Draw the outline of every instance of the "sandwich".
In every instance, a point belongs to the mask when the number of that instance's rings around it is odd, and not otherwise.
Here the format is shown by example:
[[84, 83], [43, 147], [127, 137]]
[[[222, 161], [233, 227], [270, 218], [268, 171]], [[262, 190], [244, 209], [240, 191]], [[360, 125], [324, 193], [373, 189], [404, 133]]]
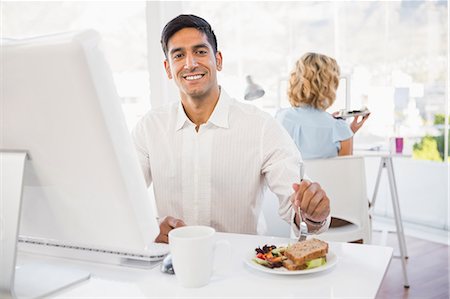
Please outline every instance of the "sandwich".
[[326, 263], [326, 255], [328, 252], [328, 245], [326, 242], [316, 239], [310, 239], [304, 241], [298, 242], [287, 247], [284, 252], [285, 260], [283, 260], [283, 266], [289, 270], [302, 270], [309, 269], [321, 266]]

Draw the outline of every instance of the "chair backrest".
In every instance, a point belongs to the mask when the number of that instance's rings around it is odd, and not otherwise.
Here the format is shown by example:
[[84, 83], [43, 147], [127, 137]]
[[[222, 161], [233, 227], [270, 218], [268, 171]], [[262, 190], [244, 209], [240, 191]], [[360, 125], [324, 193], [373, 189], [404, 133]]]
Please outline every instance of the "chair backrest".
[[360, 226], [366, 221], [363, 217], [368, 217], [368, 201], [366, 189], [366, 184], [364, 158], [355, 156], [345, 156], [333, 158], [316, 160], [309, 160], [305, 161], [305, 172], [310, 179], [319, 183], [327, 194], [330, 200], [331, 216], [348, 221]]
[[279, 208], [279, 199], [270, 189], [266, 188], [263, 195], [263, 200], [261, 208], [261, 212], [260, 217], [258, 223], [258, 234], [261, 234], [270, 236], [283, 237], [287, 238], [290, 237], [291, 230], [291, 226], [285, 221], [281, 218], [278, 212]]

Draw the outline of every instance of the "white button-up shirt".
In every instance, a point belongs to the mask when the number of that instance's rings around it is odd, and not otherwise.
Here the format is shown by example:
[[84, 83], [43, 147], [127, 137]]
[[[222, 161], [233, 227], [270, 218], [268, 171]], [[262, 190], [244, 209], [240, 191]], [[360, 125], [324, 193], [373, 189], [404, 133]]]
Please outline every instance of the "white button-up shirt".
[[170, 215], [184, 220], [187, 225], [209, 225], [222, 232], [247, 233], [256, 233], [259, 214], [261, 209], [263, 189], [265, 184], [278, 196], [280, 204], [279, 215], [290, 223], [292, 217], [291, 204], [289, 198], [293, 192], [292, 183], [299, 182], [300, 153], [291, 138], [272, 116], [251, 105], [242, 103], [232, 99], [222, 90], [219, 100], [207, 123], [201, 125], [197, 133], [195, 129], [196, 125], [189, 120], [181, 103], [173, 103], [150, 111], [138, 122], [132, 133], [147, 184], [153, 183], [156, 204], [160, 218]]

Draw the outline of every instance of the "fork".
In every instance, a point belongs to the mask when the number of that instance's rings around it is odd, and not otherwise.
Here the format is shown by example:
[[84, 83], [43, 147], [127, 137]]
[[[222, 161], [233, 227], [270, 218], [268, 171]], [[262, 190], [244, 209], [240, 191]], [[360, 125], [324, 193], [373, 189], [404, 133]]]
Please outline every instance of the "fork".
[[[305, 241], [307, 237], [308, 233], [308, 229], [306, 223], [302, 220], [302, 216], [300, 207], [297, 208], [297, 213], [299, 216], [299, 234], [298, 241]], [[302, 163], [300, 163], [300, 182], [303, 181], [304, 175], [304, 164]]]
[[309, 235], [307, 225], [302, 219], [300, 208], [298, 208], [297, 212], [299, 216], [299, 236], [298, 241], [305, 241], [307, 237], [308, 233]]

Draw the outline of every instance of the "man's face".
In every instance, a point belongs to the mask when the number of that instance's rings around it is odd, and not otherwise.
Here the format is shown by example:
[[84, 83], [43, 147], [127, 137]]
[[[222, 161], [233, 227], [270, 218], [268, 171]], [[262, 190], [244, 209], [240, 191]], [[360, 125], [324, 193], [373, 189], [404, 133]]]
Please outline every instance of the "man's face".
[[173, 35], [168, 42], [168, 58], [163, 62], [169, 79], [174, 79], [181, 93], [193, 98], [203, 98], [208, 96], [217, 85], [217, 71], [220, 71], [222, 67], [222, 57], [220, 52], [214, 53], [212, 47], [209, 43], [205, 34], [194, 28], [184, 28]]

